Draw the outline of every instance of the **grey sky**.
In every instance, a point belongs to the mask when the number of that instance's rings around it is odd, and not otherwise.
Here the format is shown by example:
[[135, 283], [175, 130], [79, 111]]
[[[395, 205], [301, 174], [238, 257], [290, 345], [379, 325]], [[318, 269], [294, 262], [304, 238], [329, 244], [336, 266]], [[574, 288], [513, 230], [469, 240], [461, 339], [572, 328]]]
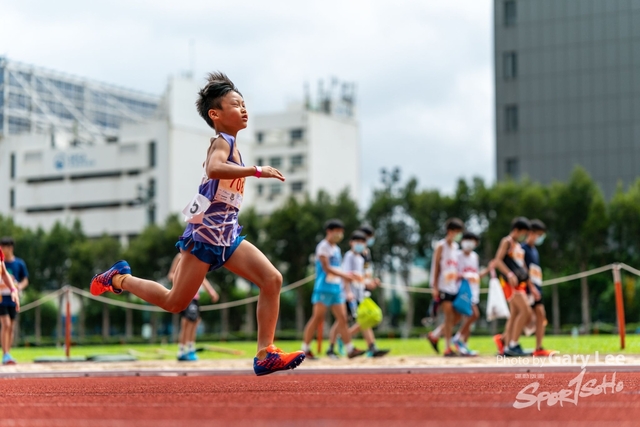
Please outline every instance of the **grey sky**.
[[417, 176], [421, 186], [451, 191], [459, 177], [479, 176], [494, 181], [492, 27], [492, 0], [340, 1], [266, 1], [221, 2], [217, 1], [115, 0], [106, 2], [21, 0], [0, 0], [0, 54], [15, 60], [158, 94], [163, 92], [168, 76], [189, 70], [189, 40], [195, 40], [195, 77], [203, 77], [207, 71], [221, 70], [227, 73], [244, 93], [251, 113], [279, 111], [291, 101], [301, 100], [305, 80], [315, 89], [317, 79], [333, 77], [356, 82], [363, 155], [361, 200], [367, 200], [382, 167], [401, 166], [404, 177]]

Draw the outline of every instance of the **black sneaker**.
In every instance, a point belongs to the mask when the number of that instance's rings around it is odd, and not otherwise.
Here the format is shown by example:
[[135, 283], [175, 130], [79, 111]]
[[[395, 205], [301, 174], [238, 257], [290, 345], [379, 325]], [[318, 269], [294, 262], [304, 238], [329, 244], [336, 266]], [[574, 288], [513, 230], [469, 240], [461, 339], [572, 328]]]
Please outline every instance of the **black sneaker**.
[[368, 353], [370, 356], [375, 358], [382, 357], [389, 353], [391, 351], [388, 349], [379, 349], [375, 348], [375, 349], [369, 351]]
[[338, 360], [339, 358], [339, 356], [332, 350], [327, 350], [326, 355], [328, 357], [333, 360]]
[[512, 347], [510, 346], [504, 349], [504, 355], [510, 357], [519, 357], [528, 355], [522, 350], [520, 344], [516, 344], [518, 345]]
[[366, 353], [366, 351], [355, 348], [348, 353], [348, 358], [351, 359], [362, 355]]
[[435, 337], [432, 337], [431, 332], [429, 332], [426, 337], [432, 346], [434, 350], [437, 354], [441, 354], [440, 353], [438, 345], [439, 339]]
[[308, 360], [317, 360], [318, 358], [309, 350], [310, 351], [305, 351], [305, 359]]

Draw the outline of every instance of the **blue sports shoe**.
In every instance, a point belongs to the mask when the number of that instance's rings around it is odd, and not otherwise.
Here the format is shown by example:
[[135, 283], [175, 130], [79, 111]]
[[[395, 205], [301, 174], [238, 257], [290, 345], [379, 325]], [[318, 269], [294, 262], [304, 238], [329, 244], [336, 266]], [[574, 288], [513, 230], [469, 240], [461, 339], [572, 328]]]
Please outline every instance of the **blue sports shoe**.
[[189, 361], [197, 361], [199, 360], [197, 355], [196, 355], [195, 351], [190, 351], [187, 355]]
[[16, 362], [11, 356], [9, 353], [5, 353], [3, 357], [2, 362], [3, 365], [12, 365], [16, 364]]
[[337, 340], [338, 350], [338, 354], [345, 356], [346, 354], [343, 341], [342, 341], [341, 337], [338, 337]]
[[122, 290], [113, 288], [112, 284], [112, 280], [115, 275], [122, 274], [131, 274], [131, 269], [128, 263], [124, 260], [120, 260], [113, 265], [110, 269], [103, 273], [95, 275], [91, 281], [90, 290], [91, 294], [97, 296], [102, 294], [105, 292], [112, 292], [118, 294], [122, 293]]

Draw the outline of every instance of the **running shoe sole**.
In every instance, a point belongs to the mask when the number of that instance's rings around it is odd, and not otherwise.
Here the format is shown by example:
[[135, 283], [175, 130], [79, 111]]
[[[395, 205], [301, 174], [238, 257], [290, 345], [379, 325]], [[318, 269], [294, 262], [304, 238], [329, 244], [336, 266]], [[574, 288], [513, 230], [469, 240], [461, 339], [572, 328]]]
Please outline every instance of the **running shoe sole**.
[[288, 370], [292, 370], [299, 366], [305, 359], [305, 354], [303, 353], [298, 356], [288, 363], [288, 364], [281, 368], [273, 370], [267, 370], [256, 372], [254, 367], [254, 371], [257, 376], [263, 376], [271, 374], [279, 371]]

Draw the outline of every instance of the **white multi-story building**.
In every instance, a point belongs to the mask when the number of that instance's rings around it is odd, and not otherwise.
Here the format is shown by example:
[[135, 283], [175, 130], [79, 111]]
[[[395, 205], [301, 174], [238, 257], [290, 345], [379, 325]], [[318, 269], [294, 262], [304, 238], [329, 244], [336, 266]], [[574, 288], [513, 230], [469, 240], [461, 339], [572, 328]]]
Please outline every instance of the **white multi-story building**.
[[[0, 214], [11, 216], [18, 225], [50, 229], [57, 221], [69, 225], [79, 219], [85, 233], [92, 238], [104, 234], [120, 238], [125, 243], [148, 225], [164, 221], [170, 214], [179, 214], [195, 193], [204, 173], [203, 166], [210, 138], [214, 133], [198, 115], [194, 106], [200, 84], [189, 78], [171, 78], [164, 95], [156, 97], [11, 62], [0, 58]], [[350, 104], [334, 103], [339, 108], [331, 108], [331, 101], [325, 97], [320, 110], [301, 106], [282, 113], [252, 116], [251, 128], [239, 134], [238, 139], [246, 164], [269, 164], [282, 170], [288, 181], [249, 179], [246, 186], [245, 206], [254, 206], [260, 214], [268, 214], [278, 207], [291, 195], [316, 194], [321, 188], [333, 196], [347, 188], [354, 197], [359, 194], [358, 124], [351, 114]], [[108, 124], [101, 122], [104, 112], [109, 118]]]
[[279, 207], [291, 196], [303, 196], [307, 193], [314, 198], [320, 189], [335, 197], [343, 190], [348, 189], [352, 197], [359, 197], [360, 169], [359, 136], [358, 122], [349, 114], [339, 114], [331, 110], [318, 111], [301, 106], [294, 106], [287, 111], [280, 113], [259, 115], [254, 118], [253, 129], [254, 135], [250, 146], [251, 160], [258, 165], [269, 165], [278, 169], [286, 176], [286, 181], [282, 183], [276, 180], [248, 180], [246, 187], [247, 204], [253, 206], [260, 215], [268, 214]]
[[117, 132], [101, 143], [91, 144], [74, 144], [64, 137], [68, 134], [32, 132], [6, 136], [0, 139], [0, 214], [11, 215], [19, 226], [51, 228], [57, 221], [68, 224], [79, 219], [87, 236], [98, 236], [105, 233], [125, 240], [140, 233], [145, 226], [165, 219], [170, 214], [180, 212], [195, 192], [203, 174], [202, 164], [212, 131], [196, 113], [194, 104], [199, 86], [192, 79], [172, 78], [153, 118], [131, 123], [122, 123]]

